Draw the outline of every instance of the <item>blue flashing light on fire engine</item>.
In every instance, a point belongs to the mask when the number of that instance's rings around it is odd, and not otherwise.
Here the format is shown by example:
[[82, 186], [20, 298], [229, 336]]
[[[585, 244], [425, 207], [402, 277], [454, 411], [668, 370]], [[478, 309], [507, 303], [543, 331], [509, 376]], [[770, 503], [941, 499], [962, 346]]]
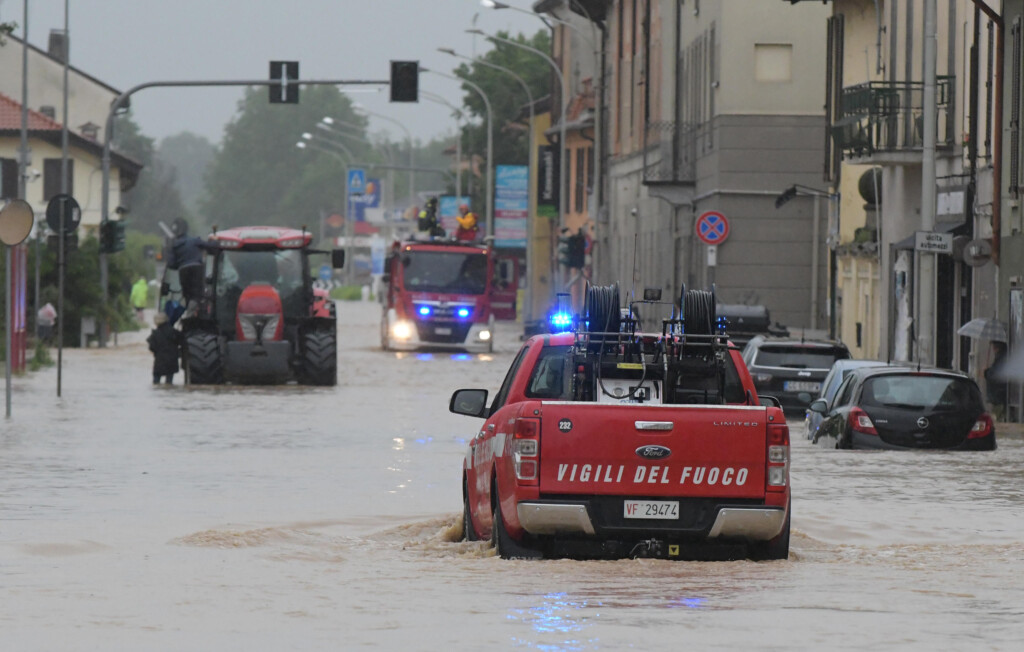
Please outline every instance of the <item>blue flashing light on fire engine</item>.
[[423, 306], [419, 307], [418, 312], [421, 316], [429, 316], [431, 313], [431, 308], [428, 306]]
[[457, 312], [458, 317], [465, 319], [470, 316], [471, 312], [469, 308], [460, 308]]
[[554, 333], [561, 333], [570, 331], [572, 329], [573, 321], [573, 317], [570, 313], [556, 312], [549, 317], [549, 322]]

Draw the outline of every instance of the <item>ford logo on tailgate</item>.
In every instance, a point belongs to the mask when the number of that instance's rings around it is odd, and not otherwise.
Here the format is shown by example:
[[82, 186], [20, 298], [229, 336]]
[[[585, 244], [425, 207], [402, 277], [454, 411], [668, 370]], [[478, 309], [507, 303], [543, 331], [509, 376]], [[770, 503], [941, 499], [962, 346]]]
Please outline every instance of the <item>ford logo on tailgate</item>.
[[667, 447], [656, 445], [646, 445], [637, 448], [635, 452], [639, 457], [650, 460], [658, 460], [663, 459], [671, 455], [671, 450]]

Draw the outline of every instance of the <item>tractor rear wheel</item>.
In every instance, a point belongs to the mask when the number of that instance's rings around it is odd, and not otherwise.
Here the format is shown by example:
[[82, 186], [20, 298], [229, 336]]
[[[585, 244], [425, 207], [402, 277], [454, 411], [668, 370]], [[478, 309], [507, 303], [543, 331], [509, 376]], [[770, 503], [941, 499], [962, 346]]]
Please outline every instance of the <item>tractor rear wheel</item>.
[[337, 351], [336, 334], [325, 331], [313, 331], [305, 333], [302, 341], [299, 380], [300, 384], [324, 386], [332, 386], [337, 384]]
[[207, 332], [191, 332], [186, 337], [185, 373], [187, 384], [220, 384], [224, 383], [223, 362], [217, 336]]

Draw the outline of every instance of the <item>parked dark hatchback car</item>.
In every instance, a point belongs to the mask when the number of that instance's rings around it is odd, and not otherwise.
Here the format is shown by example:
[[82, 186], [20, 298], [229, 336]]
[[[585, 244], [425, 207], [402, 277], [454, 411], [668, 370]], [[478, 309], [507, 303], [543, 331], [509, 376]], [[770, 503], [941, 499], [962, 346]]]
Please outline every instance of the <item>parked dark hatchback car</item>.
[[829, 340], [806, 340], [798, 338], [777, 338], [758, 335], [749, 341], [743, 351], [743, 357], [759, 394], [777, 397], [786, 413], [803, 415], [805, 410], [821, 390], [822, 383], [835, 361], [850, 358], [850, 354], [846, 346], [840, 342]]
[[825, 416], [812, 441], [828, 448], [994, 450], [996, 446], [994, 422], [985, 409], [980, 390], [974, 380], [959, 372], [937, 369], [877, 367], [852, 370], [839, 388], [832, 404], [822, 399], [815, 400], [809, 408]]

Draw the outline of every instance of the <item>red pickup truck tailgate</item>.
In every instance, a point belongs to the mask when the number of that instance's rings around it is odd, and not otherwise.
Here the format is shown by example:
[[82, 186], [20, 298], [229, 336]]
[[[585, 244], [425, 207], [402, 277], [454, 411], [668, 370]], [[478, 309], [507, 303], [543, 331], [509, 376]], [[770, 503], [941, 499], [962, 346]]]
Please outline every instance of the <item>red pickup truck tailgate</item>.
[[765, 464], [768, 417], [764, 407], [599, 405], [592, 403], [544, 402], [541, 409], [540, 468], [540, 493], [640, 496], [711, 497], [757, 498], [765, 495]]

